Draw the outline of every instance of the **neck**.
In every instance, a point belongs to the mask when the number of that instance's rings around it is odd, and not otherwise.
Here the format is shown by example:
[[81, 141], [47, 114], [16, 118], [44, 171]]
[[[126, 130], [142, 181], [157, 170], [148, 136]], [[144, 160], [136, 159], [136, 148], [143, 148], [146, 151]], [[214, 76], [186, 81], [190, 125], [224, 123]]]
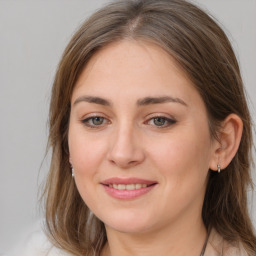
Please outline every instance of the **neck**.
[[106, 244], [102, 253], [102, 256], [142, 256], [169, 255], [182, 256], [186, 255], [195, 256], [199, 256], [203, 247], [207, 234], [205, 227], [201, 218], [187, 226], [188, 223], [177, 223], [177, 225], [171, 225], [171, 227], [160, 228], [151, 232], [148, 232], [136, 234], [132, 234], [122, 233], [107, 227], [106, 228], [108, 240], [107, 244]]

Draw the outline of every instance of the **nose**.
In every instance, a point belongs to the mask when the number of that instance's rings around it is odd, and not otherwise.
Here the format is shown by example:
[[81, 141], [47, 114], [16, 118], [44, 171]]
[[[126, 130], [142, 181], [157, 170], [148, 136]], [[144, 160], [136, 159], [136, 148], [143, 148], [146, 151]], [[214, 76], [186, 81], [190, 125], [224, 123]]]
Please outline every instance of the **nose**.
[[134, 130], [136, 129], [129, 128], [125, 127], [127, 128], [121, 128], [112, 136], [109, 149], [108, 156], [108, 160], [113, 164], [123, 169], [126, 169], [137, 165], [143, 162], [145, 158], [144, 149], [143, 151], [143, 146], [139, 137], [140, 135], [139, 133]]

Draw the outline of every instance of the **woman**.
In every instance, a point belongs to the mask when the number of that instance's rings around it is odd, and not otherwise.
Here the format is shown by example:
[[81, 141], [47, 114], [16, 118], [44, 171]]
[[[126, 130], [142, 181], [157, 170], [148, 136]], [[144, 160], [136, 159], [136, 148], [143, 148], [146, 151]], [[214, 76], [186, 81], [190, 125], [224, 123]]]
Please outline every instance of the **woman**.
[[107, 6], [97, 12], [85, 22], [72, 38], [63, 55], [54, 81], [50, 111], [50, 126], [49, 145], [52, 150], [51, 166], [45, 191], [46, 197], [46, 220], [49, 237], [55, 245], [74, 255], [97, 255], [106, 256], [125, 255], [255, 255], [256, 241], [247, 207], [247, 188], [252, 184], [250, 173], [252, 137], [250, 116], [246, 102], [238, 64], [228, 39], [222, 30], [209, 16], [189, 2], [178, 0], [144, 0], [133, 1], [121, 0]]

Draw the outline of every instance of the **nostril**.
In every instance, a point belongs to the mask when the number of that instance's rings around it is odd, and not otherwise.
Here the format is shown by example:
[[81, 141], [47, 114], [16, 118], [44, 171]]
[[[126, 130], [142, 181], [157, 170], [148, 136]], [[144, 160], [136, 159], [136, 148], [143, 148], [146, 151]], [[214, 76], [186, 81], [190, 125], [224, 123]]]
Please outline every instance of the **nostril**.
[[132, 161], [121, 159], [123, 160], [117, 159], [119, 160], [110, 160], [111, 163], [118, 166], [122, 168], [128, 168], [136, 165], [139, 164], [139, 161]]

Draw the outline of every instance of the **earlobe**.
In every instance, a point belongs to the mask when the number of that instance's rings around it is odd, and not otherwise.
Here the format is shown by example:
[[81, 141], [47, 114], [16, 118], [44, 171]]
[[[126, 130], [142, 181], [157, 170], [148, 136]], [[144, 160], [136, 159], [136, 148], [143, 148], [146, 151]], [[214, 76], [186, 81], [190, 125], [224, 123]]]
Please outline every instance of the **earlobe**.
[[214, 152], [214, 156], [210, 164], [210, 169], [215, 170], [219, 172], [221, 170], [219, 169], [224, 169], [229, 165], [236, 153], [239, 147], [242, 135], [243, 127], [243, 123], [241, 119], [238, 115], [234, 114], [231, 114], [222, 122], [221, 127], [218, 133], [218, 143], [216, 143], [216, 147]]

